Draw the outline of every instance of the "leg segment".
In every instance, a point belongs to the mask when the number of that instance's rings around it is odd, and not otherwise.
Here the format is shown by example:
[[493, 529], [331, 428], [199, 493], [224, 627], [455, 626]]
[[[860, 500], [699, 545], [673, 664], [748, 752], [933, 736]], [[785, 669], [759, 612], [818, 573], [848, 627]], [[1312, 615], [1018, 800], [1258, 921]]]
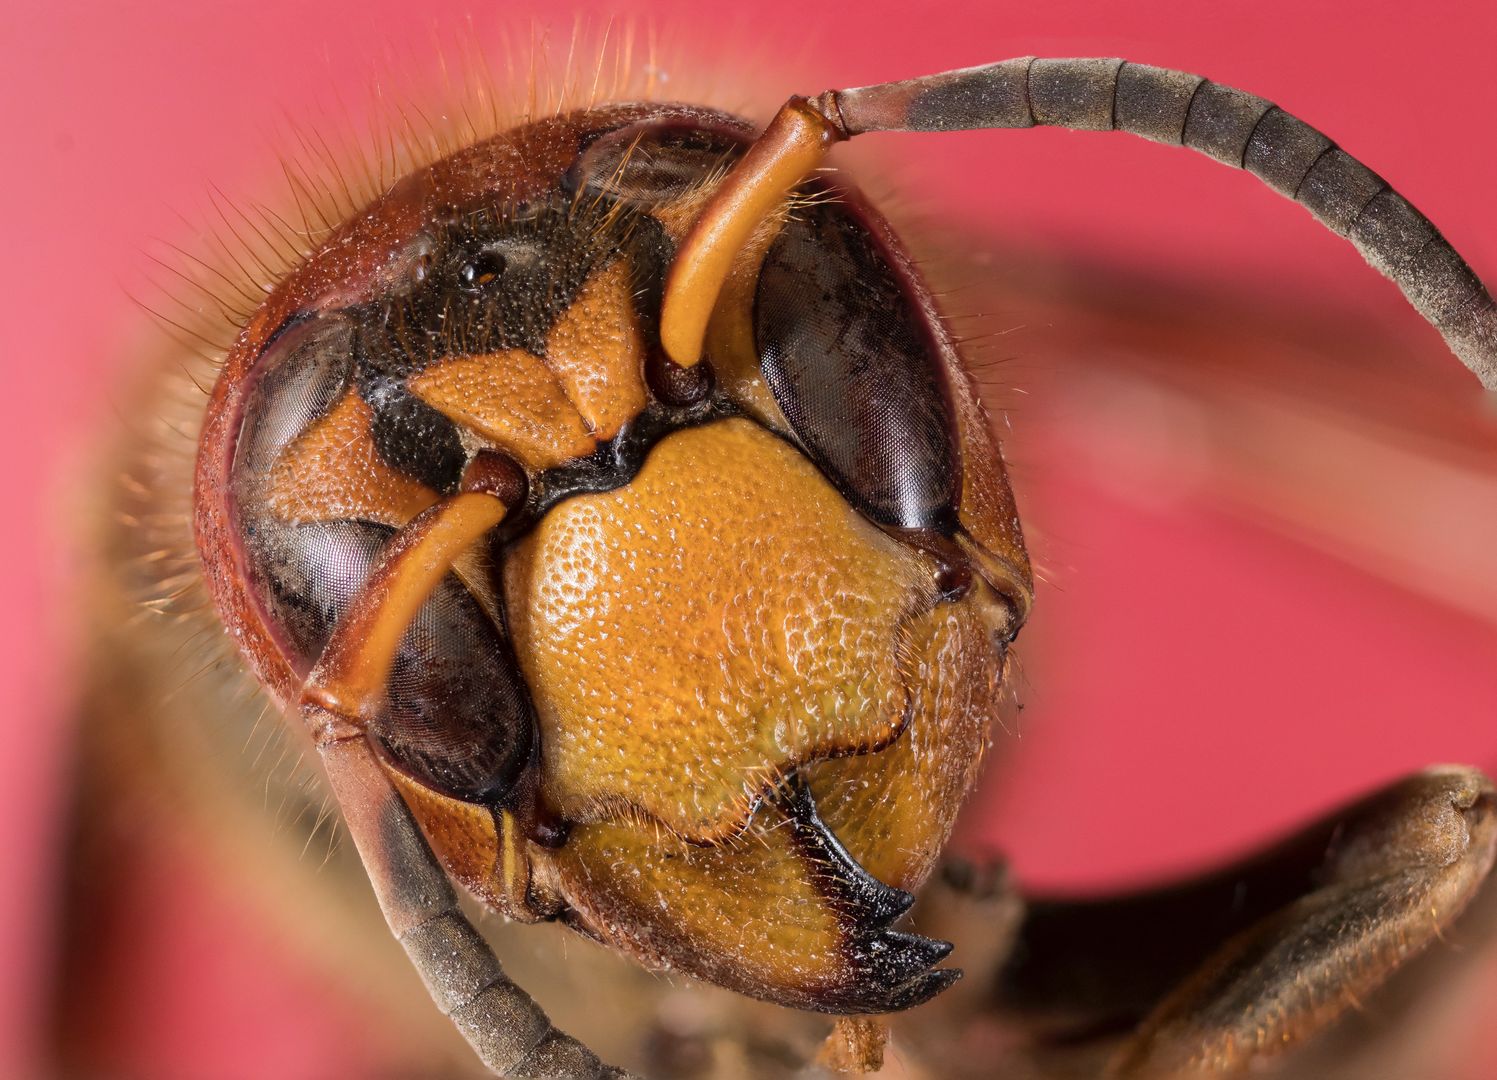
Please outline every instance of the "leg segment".
[[[407, 807], [395, 791], [362, 734], [354, 733], [318, 746], [329, 780], [390, 928], [422, 976], [437, 1007], [452, 1020], [486, 1066], [502, 1077], [618, 1077], [624, 1074], [603, 1064], [582, 1044], [555, 1029], [533, 999], [505, 977], [492, 950], [462, 912], [455, 893]], [[322, 716], [330, 731], [336, 720]]]
[[1473, 769], [1439, 768], [1415, 775], [1339, 812], [1270, 852], [1200, 881], [1150, 894], [1097, 903], [1035, 902], [1026, 914], [1014, 955], [1000, 972], [996, 993], [1001, 1006], [1043, 1022], [1061, 1020], [1093, 1033], [1143, 1020], [1111, 1060], [1110, 1075], [1137, 1076], [1239, 1070], [1289, 1049], [1355, 1007], [1406, 963], [1441, 938], [1487, 878], [1497, 846], [1497, 794], [1490, 781]]

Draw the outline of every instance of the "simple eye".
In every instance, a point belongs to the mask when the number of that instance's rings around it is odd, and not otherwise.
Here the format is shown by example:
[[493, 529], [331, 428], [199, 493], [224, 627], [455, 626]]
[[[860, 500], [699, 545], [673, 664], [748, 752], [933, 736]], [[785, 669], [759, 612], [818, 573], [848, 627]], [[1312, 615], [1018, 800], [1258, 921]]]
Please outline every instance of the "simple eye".
[[818, 465], [854, 504], [877, 523], [898, 528], [953, 528], [960, 471], [952, 414], [939, 358], [904, 275], [846, 204], [825, 203], [803, 209], [790, 219], [767, 253], [760, 275], [755, 304], [755, 334], [763, 372], [783, 414]]
[[733, 160], [746, 143], [745, 132], [647, 121], [610, 132], [589, 143], [562, 181], [567, 190], [636, 205], [654, 206], [680, 198]]
[[491, 247], [479, 252], [473, 257], [462, 263], [457, 272], [459, 284], [465, 289], [478, 290], [492, 283], [502, 275], [507, 264], [503, 254]]
[[411, 260], [407, 272], [410, 285], [419, 285], [425, 281], [430, 274], [434, 261], [434, 257], [430, 249], [419, 251]]

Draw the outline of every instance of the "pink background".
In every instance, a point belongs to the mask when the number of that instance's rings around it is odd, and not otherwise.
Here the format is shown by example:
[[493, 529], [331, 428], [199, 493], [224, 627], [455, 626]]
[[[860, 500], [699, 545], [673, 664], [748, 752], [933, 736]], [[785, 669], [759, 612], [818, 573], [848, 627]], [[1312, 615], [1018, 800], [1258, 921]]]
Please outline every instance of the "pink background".
[[[25, 1075], [35, 1047], [68, 736], [69, 485], [94, 433], [114, 423], [111, 394], [143, 325], [125, 294], [142, 280], [153, 240], [183, 240], [203, 217], [207, 184], [254, 195], [274, 173], [266, 149], [305, 103], [359, 99], [383, 63], [418, 68], [471, 17], [479, 35], [538, 21], [564, 43], [576, 17], [639, 16], [682, 44], [680, 66], [758, 72], [771, 60], [801, 92], [878, 81], [1017, 55], [1112, 55], [1194, 70], [1266, 96], [1314, 122], [1381, 171], [1436, 221], [1488, 280], [1497, 279], [1497, 239], [1490, 196], [1497, 188], [1497, 82], [1491, 75], [1497, 16], [1489, 4], [1167, 3], [766, 3], [720, 15], [697, 1], [634, 5], [387, 3], [62, 4], [12, 0], [0, 14], [0, 99], [6, 138], [0, 197], [8, 256], [1, 260], [0, 457], [11, 468], [11, 525], [0, 534], [5, 604], [0, 629], [0, 674], [8, 735], [0, 770], [7, 828], [0, 836], [0, 1074]], [[1465, 760], [1497, 768], [1497, 638], [1492, 623], [1433, 608], [1296, 546], [1210, 513], [1141, 513], [1116, 501], [1042, 442], [1012, 449], [1029, 520], [1042, 524], [1038, 558], [1053, 571], [1025, 645], [1039, 654], [1023, 725], [1025, 765], [983, 801], [986, 840], [1007, 850], [1025, 879], [1049, 885], [1102, 885], [1186, 867], [1250, 842], [1371, 784], [1432, 761]], [[1392, 290], [1295, 208], [1205, 160], [1117, 137], [1044, 133], [926, 137], [906, 142], [925, 210], [961, 220], [973, 233], [1079, 249], [1091, 259], [1320, 298], [1341, 310], [1397, 308]], [[1397, 310], [1392, 322], [1437, 357], [1412, 314]], [[315, 1075], [315, 1050], [278, 1066], [283, 1075]], [[1026, 471], [1053, 479], [1045, 493], [1025, 491]], [[1139, 580], [1159, 590], [1141, 607]]]

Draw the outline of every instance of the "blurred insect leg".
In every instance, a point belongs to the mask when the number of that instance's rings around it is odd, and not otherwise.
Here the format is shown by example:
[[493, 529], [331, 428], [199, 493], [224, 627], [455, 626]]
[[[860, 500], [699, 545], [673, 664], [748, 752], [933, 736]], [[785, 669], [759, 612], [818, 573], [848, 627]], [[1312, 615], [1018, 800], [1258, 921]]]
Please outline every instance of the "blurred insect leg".
[[486, 1066], [502, 1077], [611, 1077], [620, 1075], [574, 1039], [556, 1030], [535, 1001], [505, 977], [495, 955], [459, 908], [457, 896], [410, 811], [379, 763], [365, 735], [365, 720], [380, 703], [399, 642], [422, 605], [462, 553], [503, 519], [506, 505], [492, 495], [469, 491], [448, 499], [417, 516], [392, 541], [334, 633], [303, 691], [301, 711], [318, 747], [331, 786], [389, 926], [421, 974], [438, 1009], [451, 1018]]
[[958, 954], [965, 970], [976, 973], [976, 977], [962, 980], [949, 995], [950, 1001], [965, 1011], [987, 1011], [990, 1007], [991, 988], [987, 985], [987, 973], [1001, 970], [1013, 955], [1015, 937], [1025, 917], [1025, 901], [1004, 862], [994, 859], [977, 862], [948, 855], [919, 895], [919, 923], [926, 934], [960, 943]]
[[1497, 847], [1497, 791], [1478, 771], [1454, 767], [1428, 770], [1391, 786], [1327, 818], [1261, 856], [1197, 881], [1143, 895], [1086, 903], [1033, 902], [1028, 908], [1013, 957], [999, 972], [996, 994], [1000, 1009], [1025, 1015], [1039, 1028], [1063, 1019], [1077, 1032], [1098, 1034], [1143, 1020], [1112, 1060], [1112, 1076], [1162, 1075], [1239, 1070], [1290, 1048], [1360, 1004], [1402, 966], [1442, 937], [1488, 877]]
[[[330, 783], [389, 926], [420, 973], [441, 1013], [448, 1015], [487, 1067], [504, 1077], [620, 1077], [622, 1072], [604, 1065], [583, 1044], [556, 1030], [532, 998], [506, 978], [490, 947], [459, 908], [457, 896], [406, 805], [394, 789], [362, 733], [351, 732], [318, 746]], [[339, 727], [339, 721], [309, 704], [309, 720], [331, 733]]]

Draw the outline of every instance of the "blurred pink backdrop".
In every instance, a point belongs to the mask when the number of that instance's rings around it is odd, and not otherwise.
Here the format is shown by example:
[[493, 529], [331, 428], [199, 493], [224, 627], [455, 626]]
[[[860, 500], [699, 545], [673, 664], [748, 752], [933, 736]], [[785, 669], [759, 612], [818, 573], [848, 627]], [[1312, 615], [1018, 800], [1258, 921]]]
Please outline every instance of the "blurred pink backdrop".
[[[1317, 124], [1384, 174], [1452, 238], [1489, 282], [1497, 277], [1491, 193], [1497, 190], [1497, 81], [1491, 77], [1497, 9], [1462, 2], [1343, 4], [1269, 0], [1245, 6], [1181, 2], [759, 3], [746, 9], [674, 0], [641, 4], [384, 2], [57, 3], [11, 0], [0, 13], [0, 97], [7, 147], [0, 194], [8, 256], [1, 261], [0, 458], [12, 470], [10, 526], [0, 532], [5, 604], [0, 627], [0, 674], [8, 733], [0, 773], [7, 827], [0, 837], [0, 1075], [23, 1076], [34, 1068], [43, 971], [53, 929], [49, 901], [70, 730], [67, 580], [74, 547], [70, 482], [95, 433], [114, 423], [112, 394], [145, 323], [127, 299], [154, 239], [182, 240], [203, 219], [207, 185], [253, 195], [275, 176], [266, 148], [308, 101], [359, 100], [383, 61], [409, 67], [470, 18], [479, 34], [537, 23], [564, 43], [579, 16], [596, 25], [615, 13], [661, 27], [691, 66], [756, 72], [770, 60], [802, 91], [867, 83], [1019, 55], [1113, 55], [1196, 71], [1270, 98]], [[1497, 768], [1497, 636], [1493, 622], [1433, 608], [1288, 542], [1206, 513], [1144, 512], [1115, 500], [1042, 440], [1009, 449], [1048, 580], [1025, 640], [1048, 659], [1026, 677], [1025, 766], [984, 797], [985, 841], [1008, 851], [1023, 879], [1048, 885], [1095, 886], [1183, 868], [1260, 838], [1333, 801], [1431, 761], [1462, 760]], [[1440, 350], [1390, 288], [1297, 208], [1202, 158], [1124, 138], [1047, 132], [904, 138], [921, 209], [978, 235], [1083, 252], [1088, 260], [1317, 298], [1339, 310], [1375, 310], [1431, 357]], [[1026, 486], [1036, 472], [1052, 480], [1043, 492]], [[1157, 590], [1140, 606], [1141, 580]]]

